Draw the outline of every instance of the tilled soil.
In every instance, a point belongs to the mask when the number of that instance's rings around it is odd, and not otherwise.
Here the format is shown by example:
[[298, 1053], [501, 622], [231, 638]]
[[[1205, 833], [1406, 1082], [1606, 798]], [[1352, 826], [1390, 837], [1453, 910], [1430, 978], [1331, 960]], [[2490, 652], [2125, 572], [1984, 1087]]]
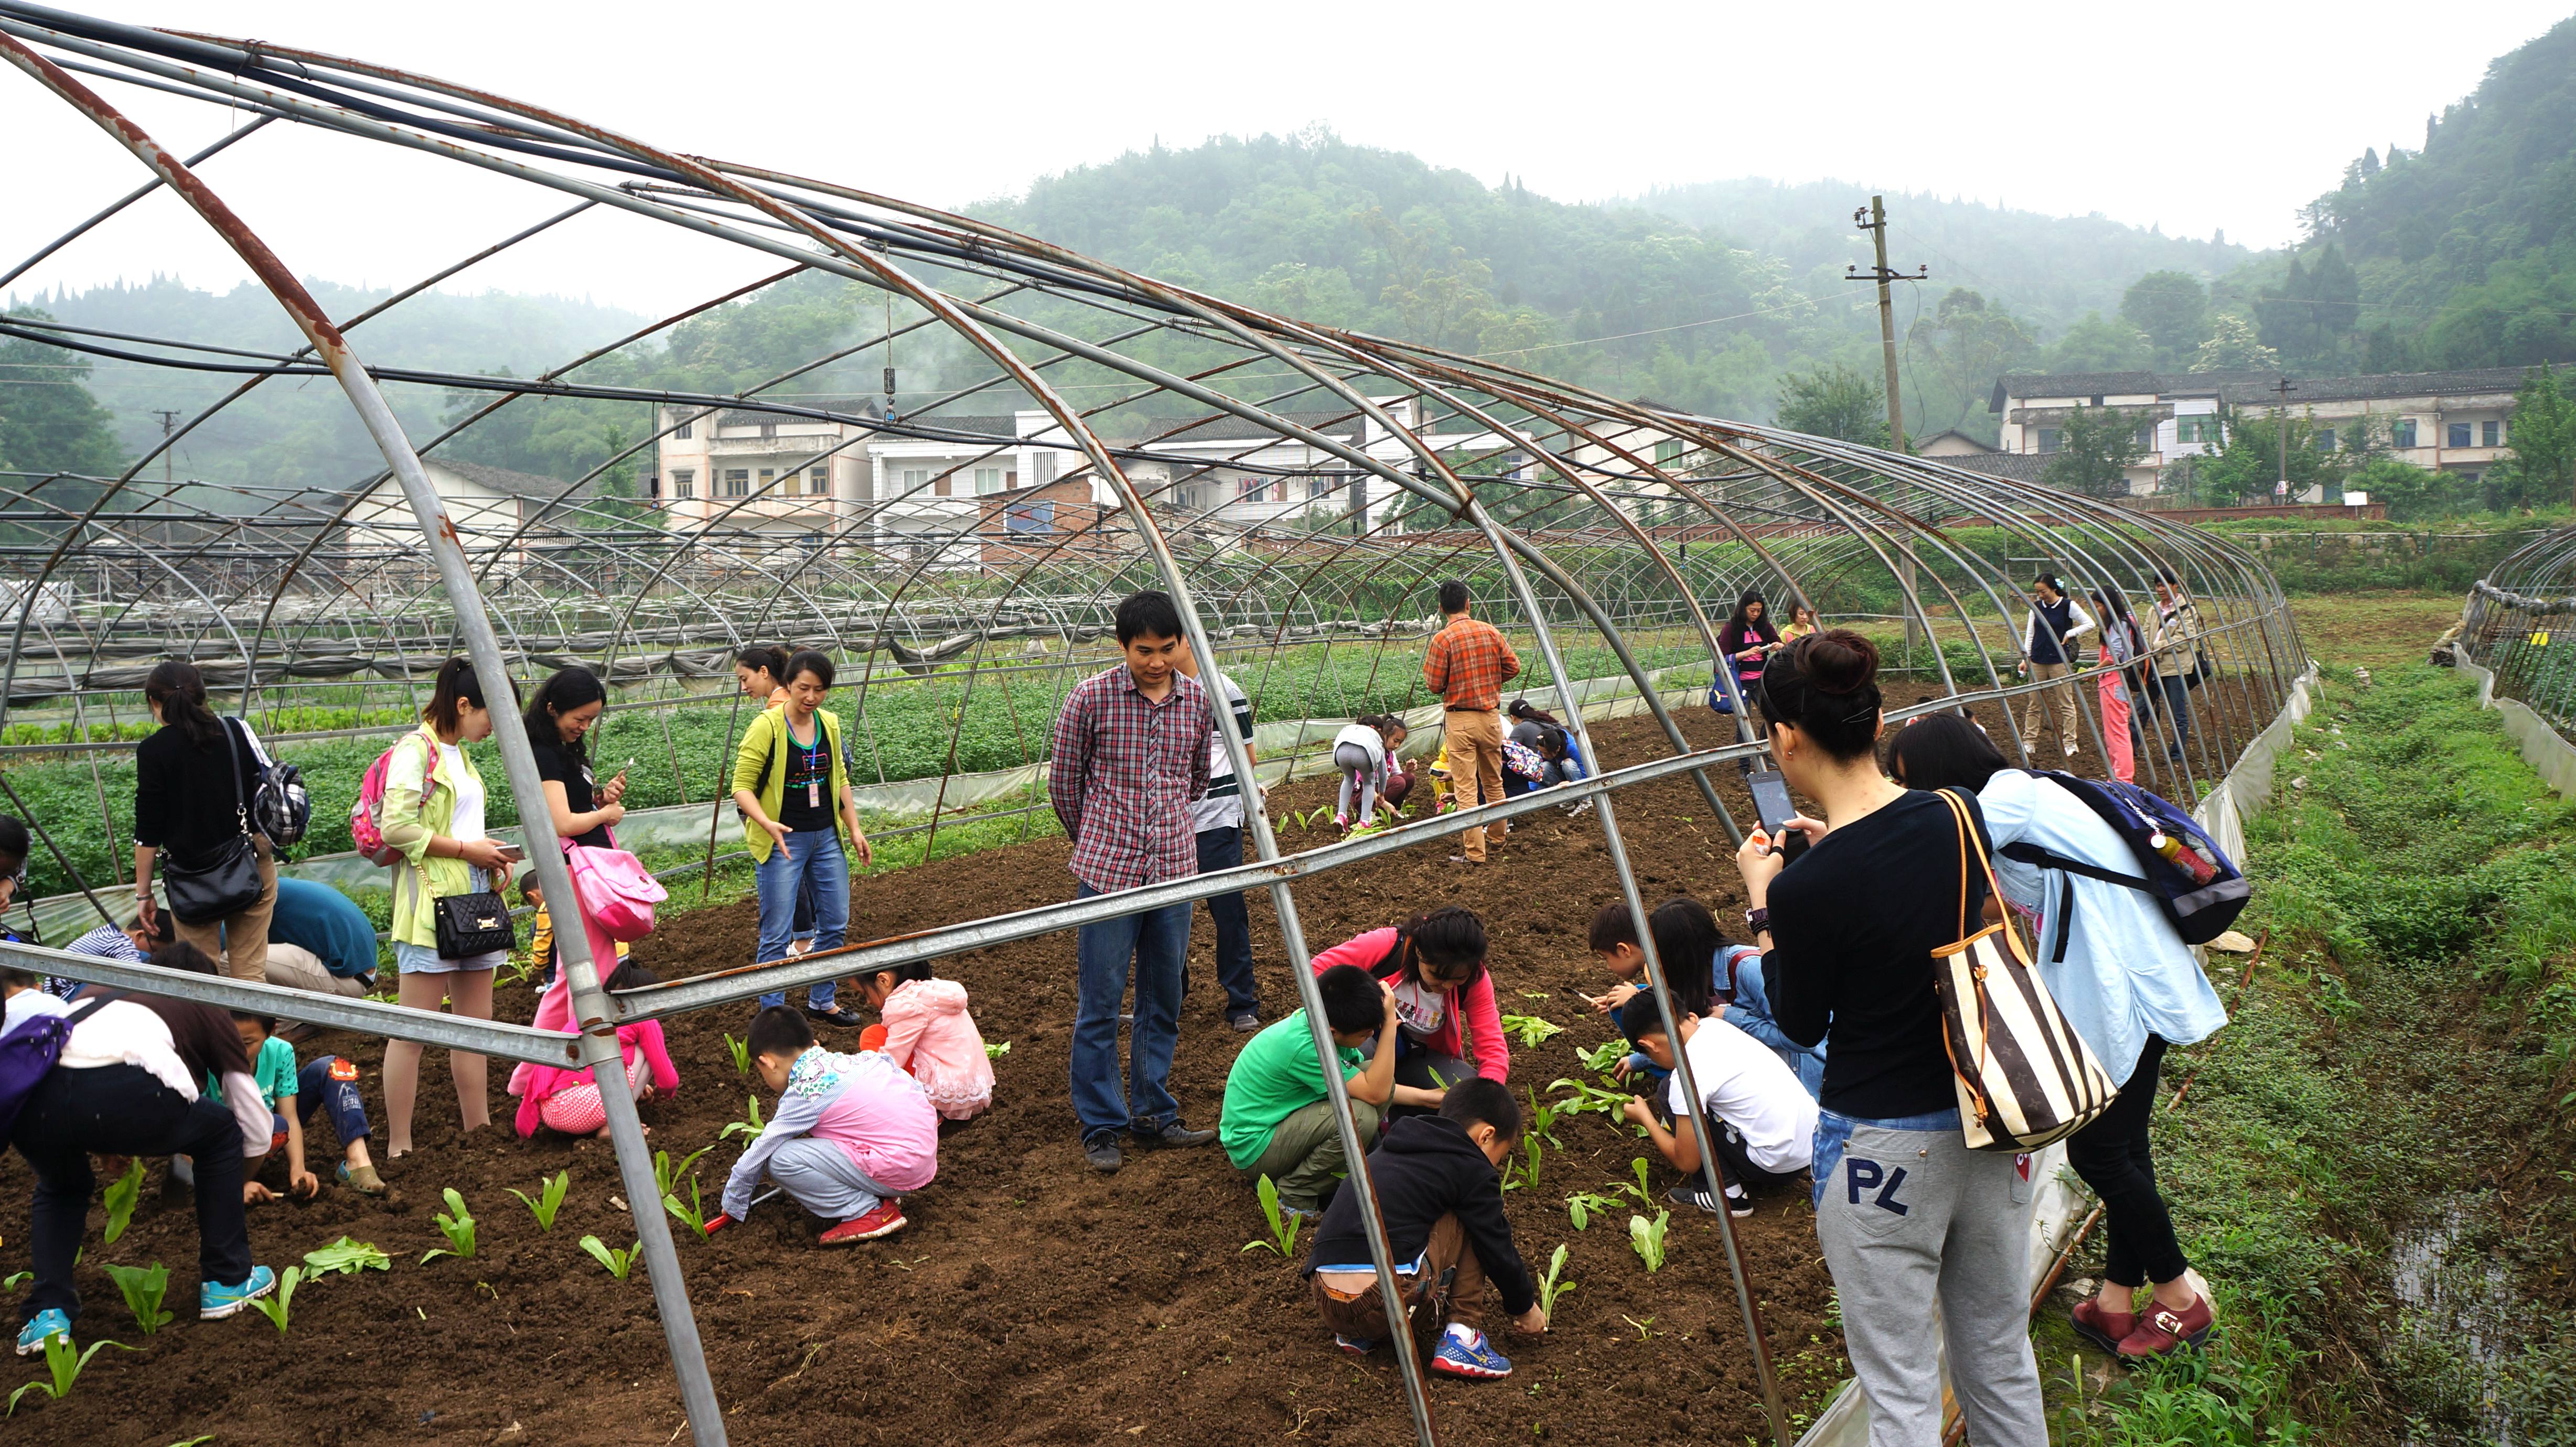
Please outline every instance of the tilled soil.
[[[944, 961], [941, 973], [967, 983], [986, 1039], [1007, 1042], [994, 1109], [942, 1143], [939, 1179], [904, 1203], [913, 1225], [891, 1240], [836, 1252], [814, 1246], [820, 1226], [780, 1199], [713, 1239], [681, 1232], [680, 1261], [735, 1442], [1400, 1442], [1411, 1430], [1388, 1353], [1357, 1361], [1333, 1349], [1292, 1266], [1244, 1244], [1265, 1234], [1256, 1202], [1215, 1149], [1131, 1154], [1113, 1177], [1085, 1169], [1066, 1095], [1073, 941], [1054, 935]], [[318, 1202], [253, 1208], [255, 1256], [280, 1268], [347, 1233], [388, 1251], [393, 1271], [315, 1280], [298, 1293], [285, 1339], [256, 1314], [140, 1334], [100, 1263], [169, 1263], [173, 1304], [192, 1305], [197, 1276], [192, 1212], [156, 1202], [157, 1168], [131, 1230], [112, 1248], [92, 1237], [78, 1274], [86, 1311], [75, 1334], [142, 1348], [101, 1352], [65, 1401], [27, 1397], [6, 1429], [12, 1443], [371, 1443], [445, 1436], [491, 1442], [665, 1443], [684, 1421], [646, 1280], [615, 1281], [576, 1245], [588, 1233], [622, 1246], [635, 1238], [605, 1142], [514, 1138], [496, 1064], [492, 1129], [459, 1132], [444, 1055], [425, 1058], [416, 1152], [385, 1169], [396, 1196], [378, 1203], [327, 1185]], [[1673, 1216], [1668, 1263], [1650, 1275], [1629, 1248], [1625, 1212], [1575, 1233], [1562, 1198], [1625, 1180], [1645, 1144], [1595, 1114], [1561, 1122], [1538, 1187], [1506, 1197], [1521, 1251], [1538, 1268], [1564, 1242], [1572, 1290], [1544, 1339], [1495, 1332], [1518, 1369], [1504, 1383], [1431, 1383], [1444, 1440], [1696, 1442], [1761, 1436], [1762, 1412], [1716, 1222], [1693, 1211]], [[1439, 840], [1299, 887], [1297, 908], [1316, 948], [1446, 902], [1469, 904], [1486, 918], [1502, 1008], [1567, 1027], [1535, 1048], [1513, 1047], [1515, 1086], [1585, 1076], [1575, 1056], [1614, 1032], [1565, 991], [1606, 981], [1583, 947], [1588, 915], [1618, 893], [1596, 818], [1541, 811], [1478, 871], [1451, 865]], [[1793, 1411], [1812, 1411], [1845, 1371], [1804, 1193], [1771, 1195], [1737, 1230]], [[890, 936], [1070, 897], [1064, 840], [1045, 839], [862, 880], [851, 938]], [[1685, 777], [1621, 792], [1615, 806], [1648, 903], [1693, 891], [1729, 919], [1742, 905], [1726, 837]], [[718, 1140], [752, 1088], [734, 1074], [721, 1035], [743, 1027], [747, 1005], [669, 1022], [683, 1089], [643, 1107], [656, 1147], [712, 1150], [696, 1168], [710, 1211], [738, 1145]], [[1225, 1027], [1202, 910], [1172, 1085], [1192, 1123], [1213, 1126], [1238, 1036]], [[667, 978], [741, 964], [754, 943], [753, 910], [744, 903], [673, 915], [637, 957]], [[25, 1269], [29, 1171], [14, 1154], [0, 1159], [0, 1276]], [[1267, 1019], [1294, 1007], [1268, 897], [1250, 901]], [[479, 1254], [420, 1265], [421, 1253], [447, 1244], [431, 1219], [452, 1186], [478, 1217]], [[1650, 720], [1629, 718], [1595, 730], [1612, 766], [1665, 752]], [[572, 1192], [550, 1234], [509, 1193], [566, 1168]], [[381, 1132], [380, 1044], [339, 1034], [302, 1048], [354, 1055]], [[1272, 810], [1326, 803], [1327, 780], [1274, 793]], [[1721, 722], [1694, 708], [1682, 720], [1696, 743], [1719, 742]], [[501, 991], [501, 1016], [526, 1020], [535, 1003], [526, 985]], [[1711, 771], [1739, 819], [1751, 811], [1732, 767]], [[335, 1149], [320, 1118], [309, 1154], [327, 1181]], [[1291, 828], [1284, 847], [1313, 848], [1325, 835]], [[6, 1370], [10, 1388], [39, 1374], [25, 1361]], [[1658, 1195], [1676, 1174], [1655, 1162]]]

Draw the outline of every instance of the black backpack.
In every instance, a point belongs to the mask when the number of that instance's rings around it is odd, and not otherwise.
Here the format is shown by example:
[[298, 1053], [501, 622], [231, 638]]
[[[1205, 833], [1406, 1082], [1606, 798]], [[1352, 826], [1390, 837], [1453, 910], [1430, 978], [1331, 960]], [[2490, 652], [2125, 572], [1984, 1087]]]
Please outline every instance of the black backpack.
[[2250, 882], [2194, 819], [2177, 805], [2133, 784], [2086, 779], [2062, 772], [2041, 770], [2031, 772], [2065, 790], [2109, 825], [2128, 844], [2141, 873], [2133, 876], [2063, 856], [2024, 841], [2006, 845], [1997, 852], [2016, 861], [2122, 885], [2151, 895], [2185, 944], [2204, 945], [2231, 928], [2250, 900]]

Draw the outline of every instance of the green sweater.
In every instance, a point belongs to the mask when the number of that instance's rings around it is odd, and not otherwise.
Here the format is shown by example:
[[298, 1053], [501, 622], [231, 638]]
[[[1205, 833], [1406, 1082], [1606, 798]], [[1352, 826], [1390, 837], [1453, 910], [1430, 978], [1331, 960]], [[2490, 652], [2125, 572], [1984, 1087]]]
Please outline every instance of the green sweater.
[[[775, 821], [781, 808], [786, 776], [784, 745], [789, 736], [784, 707], [764, 710], [749, 726], [739, 747], [732, 788], [753, 793], [765, 815]], [[829, 804], [844, 852], [855, 851], [842, 798], [848, 784], [841, 742], [840, 719], [828, 710], [818, 709], [813, 717], [821, 724], [830, 770]], [[746, 814], [744, 820], [747, 846], [756, 863], [767, 861], [775, 846], [774, 837]]]

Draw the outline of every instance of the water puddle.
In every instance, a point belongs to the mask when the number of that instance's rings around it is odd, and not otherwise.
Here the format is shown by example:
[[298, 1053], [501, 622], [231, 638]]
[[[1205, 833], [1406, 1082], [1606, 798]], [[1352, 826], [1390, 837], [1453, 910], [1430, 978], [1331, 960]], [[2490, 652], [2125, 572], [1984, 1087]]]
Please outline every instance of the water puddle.
[[[2450, 1197], [2400, 1233], [2392, 1244], [2389, 1260], [2390, 1287], [2404, 1310], [2395, 1353], [2415, 1377], [2423, 1399], [2445, 1401], [2473, 1424], [2472, 1440], [2504, 1447], [2520, 1447], [2525, 1442], [2502, 1399], [2508, 1360], [2519, 1343], [2513, 1329], [2519, 1309], [2505, 1265], [2494, 1256], [2482, 1194], [2461, 1194]], [[2407, 1447], [2429, 1447], [2459, 1439], [2409, 1431]]]

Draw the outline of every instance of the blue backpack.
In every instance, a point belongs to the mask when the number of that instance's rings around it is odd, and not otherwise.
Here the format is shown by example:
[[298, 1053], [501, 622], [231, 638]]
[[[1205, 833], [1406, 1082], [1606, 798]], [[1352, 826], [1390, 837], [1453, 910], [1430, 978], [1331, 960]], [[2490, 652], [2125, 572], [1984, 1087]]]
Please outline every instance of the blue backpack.
[[2133, 876], [2069, 858], [2024, 841], [2009, 844], [1997, 851], [2009, 859], [2126, 886], [2152, 896], [2185, 944], [2204, 945], [2232, 927], [2250, 899], [2250, 881], [2188, 813], [2164, 798], [2131, 784], [2081, 778], [2063, 772], [2039, 770], [2033, 774], [2057, 785], [2089, 808], [2127, 842], [2141, 873]]
[[1707, 706], [1719, 715], [1732, 715], [1735, 707], [1723, 681], [1723, 663], [1719, 672], [1714, 674], [1707, 696]]

